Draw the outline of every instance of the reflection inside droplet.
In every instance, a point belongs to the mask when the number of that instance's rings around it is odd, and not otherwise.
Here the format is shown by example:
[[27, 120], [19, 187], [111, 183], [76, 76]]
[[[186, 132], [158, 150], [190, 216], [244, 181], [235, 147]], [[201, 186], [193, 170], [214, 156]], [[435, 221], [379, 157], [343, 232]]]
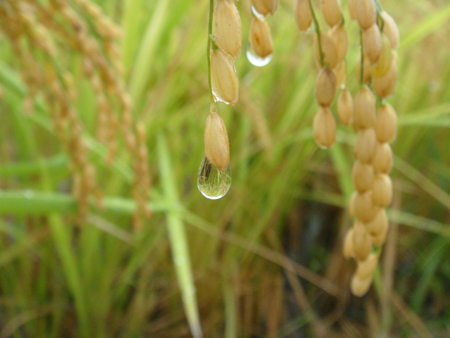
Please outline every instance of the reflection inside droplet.
[[211, 163], [205, 155], [200, 166], [198, 174], [197, 185], [200, 192], [207, 198], [213, 200], [219, 199], [226, 195], [231, 185], [231, 170], [229, 164], [225, 170], [220, 170]]
[[266, 65], [271, 61], [273, 54], [268, 55], [267, 57], [263, 58], [255, 54], [251, 47], [249, 45], [249, 47], [246, 54], [248, 59], [250, 63], [254, 65], [254, 66], [261, 67]]

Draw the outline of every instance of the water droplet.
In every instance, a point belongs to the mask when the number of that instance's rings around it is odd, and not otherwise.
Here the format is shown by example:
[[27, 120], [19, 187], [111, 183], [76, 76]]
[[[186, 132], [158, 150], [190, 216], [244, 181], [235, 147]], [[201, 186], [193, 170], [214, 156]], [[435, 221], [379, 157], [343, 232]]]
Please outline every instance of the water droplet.
[[319, 144], [316, 142], [316, 144], [318, 147], [319, 148], [325, 150], [329, 149], [330, 147], [325, 145]]
[[226, 169], [222, 171], [220, 170], [211, 163], [205, 155], [200, 166], [198, 174], [197, 185], [200, 192], [207, 198], [213, 200], [219, 199], [226, 195], [231, 185], [231, 170], [229, 164]]
[[271, 61], [273, 54], [268, 55], [267, 57], [263, 58], [255, 54], [251, 47], [249, 46], [247, 50], [247, 57], [250, 63], [254, 65], [254, 66], [261, 67], [266, 65]]
[[231, 103], [227, 101], [222, 98], [214, 89], [213, 87], [212, 92], [212, 93], [214, 97], [215, 102], [222, 102], [226, 104], [230, 104]]
[[265, 19], [265, 16], [257, 11], [253, 5], [252, 4], [251, 9], [253, 14], [257, 17], [261, 19]]

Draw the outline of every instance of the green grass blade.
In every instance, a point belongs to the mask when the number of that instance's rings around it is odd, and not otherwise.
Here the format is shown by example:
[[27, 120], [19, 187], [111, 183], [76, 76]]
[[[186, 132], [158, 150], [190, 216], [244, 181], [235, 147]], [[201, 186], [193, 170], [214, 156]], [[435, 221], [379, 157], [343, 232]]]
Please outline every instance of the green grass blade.
[[236, 311], [235, 297], [233, 288], [231, 282], [226, 280], [223, 282], [224, 296], [226, 325], [225, 332], [225, 338], [232, 338], [237, 337], [237, 333], [236, 320], [237, 316]]
[[127, 0], [123, 2], [123, 12], [122, 23], [124, 31], [124, 37], [122, 41], [122, 45], [123, 55], [122, 60], [125, 74], [129, 74], [130, 68], [132, 64], [134, 53], [138, 46], [138, 42], [136, 38], [139, 34], [139, 20], [140, 12], [143, 1], [141, 0]]
[[[57, 213], [61, 214], [74, 213], [77, 211], [77, 203], [72, 195], [57, 193], [43, 192], [31, 190], [19, 191], [10, 191], [0, 190], [0, 215], [44, 215], [48, 213]], [[105, 214], [124, 215], [131, 215], [135, 212], [136, 206], [134, 200], [118, 197], [105, 197], [103, 200]], [[174, 207], [164, 202], [151, 202], [148, 207], [155, 213], [161, 212], [176, 211]], [[95, 200], [90, 200], [91, 207], [95, 207]]]
[[136, 61], [132, 72], [129, 86], [131, 95], [135, 103], [139, 104], [150, 75], [152, 67], [157, 45], [162, 36], [165, 19], [169, 14], [168, 12], [170, 1], [166, 0], [159, 0], [152, 17], [149, 21], [145, 35], [141, 44], [141, 48], [138, 53]]
[[443, 25], [449, 20], [450, 16], [450, 5], [448, 5], [443, 8], [439, 10], [434, 13], [429, 15], [423, 20], [417, 24], [404, 35], [401, 42], [400, 47], [402, 49], [407, 47], [414, 46], [427, 36], [440, 29], [442, 29]]
[[337, 144], [332, 148], [330, 150], [334, 165], [339, 174], [338, 177], [342, 191], [347, 200], [350, 200], [351, 195], [353, 191], [351, 175], [351, 164], [345, 154], [342, 144]]
[[[202, 334], [195, 292], [194, 280], [189, 255], [188, 244], [184, 226], [180, 216], [175, 212], [167, 212], [167, 219], [168, 230], [172, 251], [174, 264], [179, 284], [183, 297], [183, 302], [188, 322], [192, 333], [195, 338], [202, 337]], [[179, 201], [177, 195], [175, 181], [172, 171], [169, 150], [164, 136], [161, 132], [158, 136], [158, 156], [162, 187], [166, 198], [169, 203], [175, 206], [179, 205]]]
[[82, 282], [76, 260], [76, 256], [72, 248], [72, 239], [67, 225], [65, 225], [60, 215], [54, 214], [49, 215], [50, 222], [49, 222], [52, 232], [53, 240], [62, 263], [62, 265], [69, 288], [73, 294], [79, 322], [80, 322], [80, 328], [79, 333], [81, 337], [90, 337], [89, 332], [88, 311], [86, 306], [86, 302], [83, 289]]
[[68, 163], [68, 156], [64, 154], [60, 154], [46, 160], [38, 161], [30, 161], [18, 163], [11, 164], [7, 164], [0, 166], [0, 176], [3, 177], [26, 176], [31, 176], [36, 174], [41, 171], [42, 165], [46, 166], [47, 169], [50, 173], [53, 172], [67, 171]]
[[417, 313], [419, 313], [421, 309], [428, 291], [429, 290], [434, 277], [444, 255], [448, 253], [448, 249], [449, 245], [448, 239], [444, 238], [437, 238], [430, 244], [429, 249], [424, 252], [428, 252], [427, 256], [423, 264], [423, 268], [421, 276], [416, 289], [412, 296], [411, 302], [411, 306], [413, 310]]

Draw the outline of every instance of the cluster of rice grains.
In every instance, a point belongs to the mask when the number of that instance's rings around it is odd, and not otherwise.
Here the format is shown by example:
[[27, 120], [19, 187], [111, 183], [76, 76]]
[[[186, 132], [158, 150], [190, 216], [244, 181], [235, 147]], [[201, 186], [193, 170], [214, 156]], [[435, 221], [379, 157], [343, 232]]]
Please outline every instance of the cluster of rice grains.
[[362, 296], [367, 292], [372, 282], [372, 276], [388, 231], [388, 220], [385, 209], [392, 201], [392, 182], [389, 176], [393, 163], [393, 155], [389, 143], [393, 141], [396, 133], [397, 121], [396, 112], [384, 99], [393, 94], [397, 78], [397, 60], [395, 50], [398, 46], [399, 38], [398, 28], [391, 16], [381, 9], [380, 5], [372, 0], [356, 0], [350, 3], [350, 11], [352, 18], [356, 19], [361, 30], [361, 39], [362, 47], [360, 64], [358, 72], [361, 84], [366, 83], [357, 93], [354, 100], [353, 125], [357, 133], [355, 148], [356, 161], [352, 170], [353, 185], [356, 190], [350, 203], [350, 213], [357, 218], [353, 227], [347, 234], [344, 244], [344, 253], [346, 257], [354, 256], [358, 266], [351, 283], [351, 291], [358, 296]]
[[352, 123], [357, 135], [354, 152], [356, 160], [352, 172], [352, 180], [355, 190], [350, 203], [350, 214], [356, 218], [353, 228], [348, 231], [344, 244], [344, 254], [346, 258], [354, 257], [357, 263], [357, 268], [351, 283], [351, 289], [354, 295], [362, 296], [368, 291], [388, 229], [388, 221], [385, 209], [392, 201], [392, 182], [389, 175], [393, 163], [392, 152], [389, 144], [395, 137], [397, 120], [395, 110], [384, 100], [394, 92], [397, 76], [397, 60], [395, 51], [399, 41], [399, 33], [394, 20], [381, 7], [378, 0], [349, 0], [348, 5], [351, 18], [357, 21], [360, 28], [361, 54], [357, 74], [361, 87], [353, 100], [351, 93], [345, 88], [346, 76], [345, 58], [348, 47], [348, 37], [344, 27], [344, 21], [339, 0], [320, 0], [324, 20], [331, 27], [328, 33], [321, 32], [311, 0], [296, 0], [295, 17], [300, 31], [307, 31], [314, 21], [316, 31], [314, 50], [317, 62], [321, 68], [318, 75], [315, 94], [320, 107], [313, 121], [313, 135], [320, 148], [331, 148], [336, 141], [336, 122], [329, 108], [333, 102], [337, 90], [341, 88], [337, 103], [338, 117], [344, 125]]
[[239, 82], [234, 64], [237, 57], [240, 53], [242, 42], [242, 30], [239, 14], [233, 0], [217, 0], [214, 7], [214, 0], [210, 0], [210, 12], [208, 36], [207, 51], [209, 75], [209, 86], [211, 98], [211, 104], [210, 113], [207, 118], [204, 136], [205, 148], [205, 155], [199, 169], [197, 184], [200, 191], [206, 198], [215, 200], [225, 196], [231, 185], [230, 155], [228, 135], [225, 124], [217, 110], [216, 102], [222, 102], [233, 105], [238, 101], [239, 91]]
[[[315, 28], [314, 51], [316, 61], [320, 68], [317, 78], [315, 92], [316, 99], [320, 107], [315, 116], [313, 122], [313, 132], [314, 138], [318, 146], [324, 149], [332, 147], [336, 141], [336, 121], [330, 109], [338, 89], [345, 86], [346, 78], [346, 68], [345, 59], [348, 48], [348, 37], [344, 25], [344, 21], [339, 0], [321, 0], [321, 7], [324, 19], [330, 28], [329, 32], [327, 33], [321, 31], [314, 9], [310, 0], [296, 0], [294, 10], [295, 18], [300, 31], [308, 31], [314, 21]], [[352, 115], [352, 100], [350, 92], [344, 87], [338, 97], [338, 110], [340, 119], [345, 126], [351, 121]]]
[[89, 149], [84, 136], [87, 132], [77, 113], [76, 107], [77, 93], [66, 56], [70, 49], [82, 62], [83, 76], [88, 80], [95, 95], [97, 115], [97, 138], [107, 146], [106, 162], [111, 165], [118, 149], [117, 132], [121, 130], [128, 152], [133, 155], [135, 175], [133, 193], [138, 206], [135, 217], [135, 226], [140, 228], [140, 219], [150, 214], [146, 206], [150, 185], [144, 128], [138, 128], [137, 133], [131, 114], [131, 101], [122, 79], [119, 67], [120, 56], [117, 41], [121, 34], [120, 30], [111, 22], [98, 6], [87, 0], [51, 0], [44, 2], [33, 0], [7, 0], [0, 3], [0, 28], [7, 38], [18, 62], [23, 82], [27, 85], [27, 95], [24, 101], [24, 109], [26, 113], [32, 113], [37, 95], [41, 94], [47, 104], [57, 134], [70, 157], [70, 168], [73, 178], [73, 192], [79, 203], [80, 222], [89, 211], [89, 198], [93, 195], [101, 208], [101, 190], [96, 181], [96, 168], [89, 160]]
[[[392, 182], [389, 175], [394, 160], [390, 144], [395, 137], [397, 120], [395, 110], [384, 100], [394, 92], [397, 76], [397, 61], [396, 50], [399, 40], [399, 34], [395, 21], [381, 7], [378, 0], [348, 0], [351, 18], [357, 21], [360, 29], [361, 54], [356, 74], [361, 86], [354, 99], [346, 86], [347, 77], [346, 58], [349, 42], [341, 7], [340, 0], [320, 0], [321, 10], [325, 21], [330, 28], [328, 32], [321, 31], [311, 0], [295, 0], [294, 12], [298, 28], [306, 33], [314, 23], [315, 28], [314, 51], [316, 61], [320, 68], [317, 78], [315, 95], [319, 108], [313, 120], [313, 136], [318, 146], [325, 149], [334, 146], [338, 129], [331, 108], [338, 90], [337, 108], [339, 120], [345, 125], [352, 123], [357, 135], [354, 154], [356, 158], [352, 173], [352, 180], [355, 191], [350, 204], [350, 214], [356, 218], [354, 226], [347, 233], [344, 245], [344, 256], [355, 258], [358, 266], [351, 283], [351, 291], [359, 297], [368, 291], [388, 229], [388, 221], [385, 209], [392, 201]], [[242, 32], [238, 12], [232, 0], [217, 0], [214, 8], [214, 0], [210, 0], [210, 23], [208, 43], [208, 56], [210, 74], [211, 110], [207, 120], [205, 134], [205, 156], [199, 171], [198, 186], [203, 195], [211, 199], [218, 199], [226, 194], [231, 183], [229, 145], [226, 127], [216, 108], [216, 100], [234, 105], [237, 101], [239, 84], [233, 64], [241, 49]], [[252, 0], [252, 18], [247, 55], [250, 62], [257, 66], [266, 65], [272, 57], [273, 47], [270, 29], [264, 18], [274, 13], [278, 5], [278, 0]], [[214, 22], [214, 35], [212, 35], [212, 17]]]
[[310, 0], [296, 0], [295, 15], [298, 27], [302, 31], [307, 31], [314, 21], [316, 31], [314, 50], [317, 62], [321, 68], [318, 74], [315, 95], [320, 107], [313, 121], [313, 134], [317, 144], [322, 148], [331, 148], [336, 141], [336, 122], [329, 108], [334, 100], [336, 90], [341, 89], [337, 103], [338, 117], [345, 126], [352, 122], [357, 135], [354, 154], [356, 158], [352, 173], [352, 180], [355, 191], [350, 204], [350, 214], [356, 218], [354, 226], [348, 231], [344, 244], [344, 254], [346, 258], [355, 257], [358, 266], [351, 283], [351, 291], [358, 296], [363, 296], [368, 290], [372, 281], [372, 276], [381, 252], [380, 248], [385, 241], [388, 228], [388, 219], [384, 208], [390, 204], [392, 199], [392, 183], [389, 175], [392, 165], [392, 152], [389, 143], [393, 141], [396, 131], [396, 112], [383, 100], [393, 93], [397, 76], [397, 63], [394, 51], [397, 47], [399, 38], [398, 30], [394, 21], [374, 0], [349, 0], [349, 8], [352, 19], [356, 19], [361, 30], [361, 56], [357, 74], [362, 87], [357, 93], [353, 102], [352, 95], [345, 86], [346, 78], [345, 58], [348, 47], [348, 38], [345, 28], [339, 0], [321, 0], [321, 7], [324, 18], [330, 29], [327, 33], [321, 32], [312, 4]]
[[[239, 91], [239, 82], [234, 63], [240, 53], [242, 45], [242, 28], [239, 14], [233, 0], [210, 0], [210, 12], [207, 51], [209, 76], [208, 76], [211, 98], [211, 104], [210, 113], [207, 119], [204, 136], [205, 148], [205, 154], [198, 173], [197, 185], [201, 193], [207, 198], [215, 200], [225, 196], [231, 185], [230, 154], [228, 137], [226, 127], [217, 110], [216, 102], [222, 102], [233, 105], [238, 101]], [[275, 12], [278, 6], [278, 0], [252, 0], [252, 9], [253, 17], [250, 29], [247, 54], [248, 60], [254, 65], [260, 67], [269, 64], [273, 53], [273, 45], [270, 28], [265, 20], [266, 16]]]

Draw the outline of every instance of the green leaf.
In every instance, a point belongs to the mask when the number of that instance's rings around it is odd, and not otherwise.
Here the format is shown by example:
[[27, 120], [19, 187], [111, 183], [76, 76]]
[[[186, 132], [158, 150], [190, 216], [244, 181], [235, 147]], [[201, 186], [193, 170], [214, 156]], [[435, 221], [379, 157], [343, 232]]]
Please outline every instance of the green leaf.
[[[194, 281], [189, 254], [188, 245], [185, 228], [179, 214], [173, 211], [169, 211], [166, 216], [169, 235], [169, 239], [171, 244], [174, 265], [176, 272], [186, 314], [192, 335], [196, 338], [202, 337], [202, 333], [196, 299]], [[180, 205], [177, 194], [176, 187], [176, 182], [172, 172], [172, 168], [168, 146], [164, 134], [159, 133], [157, 139], [159, 166], [163, 191], [167, 202], [175, 208]]]

